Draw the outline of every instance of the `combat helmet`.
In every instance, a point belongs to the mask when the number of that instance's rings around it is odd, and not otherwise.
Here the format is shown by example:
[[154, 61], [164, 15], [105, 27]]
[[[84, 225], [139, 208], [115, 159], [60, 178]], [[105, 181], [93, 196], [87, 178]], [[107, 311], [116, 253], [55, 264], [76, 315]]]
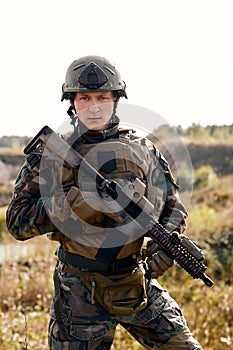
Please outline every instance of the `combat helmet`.
[[86, 56], [72, 62], [68, 68], [65, 79], [65, 82], [62, 87], [62, 95], [61, 102], [65, 99], [72, 99], [75, 92], [82, 92], [105, 91], [114, 91], [117, 97], [123, 97], [127, 98], [126, 92], [125, 90], [126, 84], [121, 78], [120, 74], [113, 64], [110, 63], [110, 61], [103, 57], [89, 55], [91, 56]]

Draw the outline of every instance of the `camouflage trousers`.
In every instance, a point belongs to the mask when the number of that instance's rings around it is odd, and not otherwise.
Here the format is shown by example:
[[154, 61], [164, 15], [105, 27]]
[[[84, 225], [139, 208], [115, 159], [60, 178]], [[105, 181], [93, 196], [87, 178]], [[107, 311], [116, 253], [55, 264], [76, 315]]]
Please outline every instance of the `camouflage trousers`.
[[48, 340], [50, 350], [109, 350], [112, 344], [117, 323], [121, 325], [140, 343], [147, 349], [164, 350], [202, 350], [201, 345], [193, 337], [188, 328], [184, 317], [180, 308], [173, 298], [154, 279], [149, 283], [147, 292], [148, 298], [148, 304], [145, 309], [134, 314], [128, 315], [112, 315], [97, 302], [91, 304], [91, 294], [78, 277], [63, 272], [59, 272], [60, 296], [60, 314], [67, 333], [67, 339], [64, 339], [59, 328], [54, 307], [55, 295], [52, 303], [50, 315], [51, 317], [48, 332]]

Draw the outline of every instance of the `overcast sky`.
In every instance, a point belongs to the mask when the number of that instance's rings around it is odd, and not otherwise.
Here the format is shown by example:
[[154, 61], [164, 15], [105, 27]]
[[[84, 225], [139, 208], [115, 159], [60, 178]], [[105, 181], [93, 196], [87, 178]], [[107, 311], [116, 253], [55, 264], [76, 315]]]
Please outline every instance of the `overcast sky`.
[[[1, 41], [0, 90], [1, 102], [0, 106], [1, 122], [0, 135], [33, 135], [46, 123], [56, 130], [67, 118], [66, 111], [68, 107], [67, 102], [60, 103], [61, 89], [67, 68], [72, 61], [82, 56], [91, 54], [104, 56], [115, 63], [127, 85], [128, 103], [141, 106], [155, 112], [170, 124], [186, 127], [194, 123], [199, 123], [203, 126], [213, 124], [231, 124], [233, 120], [233, 5], [232, 1], [200, 0], [146, 0], [142, 1], [132, 0], [62, 0], [0, 0], [0, 25]], [[147, 128], [151, 127], [150, 122], [143, 117], [136, 122]]]

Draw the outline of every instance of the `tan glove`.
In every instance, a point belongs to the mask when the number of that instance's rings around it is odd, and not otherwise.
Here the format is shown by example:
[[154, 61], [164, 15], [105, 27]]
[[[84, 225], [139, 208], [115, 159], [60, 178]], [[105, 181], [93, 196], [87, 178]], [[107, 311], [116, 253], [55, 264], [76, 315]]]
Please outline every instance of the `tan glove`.
[[66, 196], [65, 201], [69, 204], [71, 209], [78, 218], [87, 223], [93, 225], [97, 224], [101, 224], [105, 219], [103, 213], [118, 223], [123, 224], [125, 219], [119, 214], [113, 212], [105, 205], [103, 200], [101, 199], [99, 195], [92, 192], [83, 192], [83, 195], [78, 188], [73, 186], [69, 191]]
[[153, 278], [157, 278], [162, 275], [174, 264], [174, 260], [167, 255], [164, 251], [160, 250], [158, 246], [155, 242], [151, 241], [150, 240], [147, 244], [147, 248], [148, 264], [152, 271], [151, 276]]

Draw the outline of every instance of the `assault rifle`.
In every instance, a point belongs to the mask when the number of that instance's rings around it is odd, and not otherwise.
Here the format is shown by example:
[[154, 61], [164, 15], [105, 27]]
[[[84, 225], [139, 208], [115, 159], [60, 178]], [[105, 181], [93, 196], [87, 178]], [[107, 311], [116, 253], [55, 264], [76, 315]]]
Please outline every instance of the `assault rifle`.
[[61, 137], [50, 128], [45, 125], [23, 150], [26, 155], [33, 155], [39, 159], [44, 154], [46, 150], [57, 156], [71, 168], [76, 168], [82, 165], [82, 170], [96, 182], [96, 187], [99, 194], [110, 196], [124, 211], [131, 219], [136, 221], [137, 225], [151, 237], [165, 253], [173, 259], [195, 279], [199, 278], [210, 288], [214, 283], [205, 273], [207, 266], [203, 263], [204, 257], [201, 250], [194, 242], [184, 235], [180, 235], [175, 232], [170, 233], [159, 223], [153, 217], [153, 206], [144, 195], [145, 191], [145, 185], [137, 177], [130, 185], [130, 190], [120, 185], [115, 180], [109, 180], [104, 177]]

